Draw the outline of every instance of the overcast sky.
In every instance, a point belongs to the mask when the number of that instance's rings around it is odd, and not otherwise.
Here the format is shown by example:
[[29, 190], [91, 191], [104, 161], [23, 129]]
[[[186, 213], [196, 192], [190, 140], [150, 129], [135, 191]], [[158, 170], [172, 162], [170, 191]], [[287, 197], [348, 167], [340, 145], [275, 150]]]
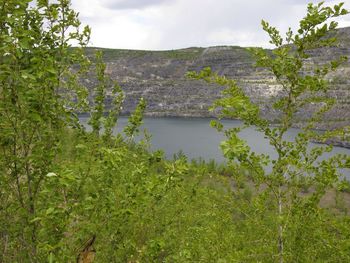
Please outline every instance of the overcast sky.
[[[160, 50], [184, 48], [194, 46], [204, 47], [222, 45], [257, 46], [269, 47], [267, 35], [262, 31], [260, 24], [261, 18], [266, 20], [283, 31], [289, 27], [296, 28], [300, 19], [304, 17], [307, 4], [311, 1], [315, 3], [320, 1], [304, 0], [72, 0], [73, 8], [80, 13], [80, 20], [92, 28], [91, 46], [114, 48]], [[350, 26], [350, 15], [338, 20], [340, 27]], [[340, 1], [325, 0], [327, 5], [338, 3]], [[344, 0], [346, 9], [350, 9], [350, 0]]]

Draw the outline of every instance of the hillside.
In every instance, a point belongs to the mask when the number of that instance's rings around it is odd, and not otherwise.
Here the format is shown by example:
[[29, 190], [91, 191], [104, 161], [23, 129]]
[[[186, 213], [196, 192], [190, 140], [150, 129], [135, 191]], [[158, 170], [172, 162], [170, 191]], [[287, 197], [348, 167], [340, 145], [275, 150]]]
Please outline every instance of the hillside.
[[[222, 88], [197, 81], [190, 80], [185, 77], [186, 72], [194, 70], [198, 71], [205, 67], [210, 66], [213, 70], [236, 80], [251, 96], [253, 100], [262, 103], [262, 114], [271, 120], [275, 118], [277, 113], [271, 108], [271, 101], [280, 93], [280, 88], [270, 73], [263, 69], [254, 67], [254, 62], [246, 48], [234, 46], [220, 46], [218, 47], [200, 48], [194, 47], [185, 49], [166, 51], [123, 50], [113, 49], [87, 48], [87, 54], [92, 55], [95, 50], [103, 50], [108, 74], [121, 85], [126, 93], [126, 99], [123, 113], [127, 114], [134, 108], [136, 103], [141, 96], [147, 100], [148, 104], [146, 115], [151, 116], [182, 116], [208, 117], [214, 114], [208, 112], [208, 108], [219, 95]], [[329, 96], [337, 98], [338, 103], [332, 111], [328, 113], [324, 123], [319, 123], [318, 128], [323, 129], [333, 128], [347, 123], [350, 119], [350, 61], [328, 76], [331, 82]], [[350, 27], [338, 29], [334, 34], [340, 39], [336, 47], [313, 50], [307, 64], [320, 63], [334, 59], [341, 55], [350, 55]], [[309, 113], [309, 109], [304, 109], [299, 114], [301, 118]], [[89, 87], [96, 81], [92, 78], [85, 80]]]

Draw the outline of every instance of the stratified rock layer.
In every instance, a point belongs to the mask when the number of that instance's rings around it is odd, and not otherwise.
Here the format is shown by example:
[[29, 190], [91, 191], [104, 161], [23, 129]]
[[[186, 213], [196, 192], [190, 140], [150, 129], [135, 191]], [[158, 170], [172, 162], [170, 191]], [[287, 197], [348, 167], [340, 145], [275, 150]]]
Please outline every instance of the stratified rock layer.
[[[236, 80], [253, 100], [262, 104], [262, 115], [266, 118], [273, 120], [277, 117], [278, 113], [271, 108], [271, 101], [279, 95], [281, 90], [271, 73], [262, 68], [254, 68], [254, 62], [246, 48], [231, 46], [222, 47], [195, 48], [167, 51], [149, 51], [127, 50], [103, 49], [105, 60], [107, 64], [106, 72], [121, 85], [126, 94], [126, 98], [123, 108], [123, 113], [127, 114], [133, 110], [139, 98], [144, 97], [148, 104], [146, 115], [151, 116], [208, 117], [216, 115], [208, 111], [214, 100], [220, 97], [220, 91], [224, 88], [214, 85], [210, 85], [201, 81], [190, 80], [185, 77], [186, 71], [198, 71], [208, 66], [220, 74]], [[338, 103], [326, 116], [323, 122], [318, 124], [319, 129], [330, 129], [348, 124], [350, 119], [350, 62], [346, 62], [335, 72], [327, 75], [331, 82], [329, 96], [337, 99]], [[313, 50], [307, 64], [311, 66], [315, 63], [323, 63], [345, 55], [350, 55], [350, 28], [342, 28], [333, 33], [337, 35], [340, 44], [336, 47]], [[305, 108], [298, 113], [301, 119], [310, 115], [310, 109]], [[84, 80], [88, 86], [94, 85], [96, 81], [92, 78]], [[91, 54], [99, 48], [88, 48], [87, 53]], [[110, 104], [111, 96], [106, 103]]]

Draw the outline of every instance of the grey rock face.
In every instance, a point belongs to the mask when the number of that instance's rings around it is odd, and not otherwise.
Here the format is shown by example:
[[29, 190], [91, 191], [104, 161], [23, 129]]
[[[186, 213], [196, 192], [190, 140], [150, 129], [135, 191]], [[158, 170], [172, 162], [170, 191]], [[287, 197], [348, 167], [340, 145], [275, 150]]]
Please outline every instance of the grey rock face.
[[[220, 74], [236, 80], [244, 89], [253, 101], [261, 103], [263, 116], [273, 121], [279, 114], [271, 108], [271, 101], [281, 94], [281, 89], [270, 72], [262, 68], [254, 68], [254, 62], [246, 48], [230, 46], [222, 47], [195, 48], [167, 51], [144, 51], [104, 49], [104, 59], [107, 64], [106, 72], [121, 85], [126, 94], [126, 98], [123, 108], [123, 113], [127, 114], [134, 109], [139, 98], [144, 97], [148, 104], [146, 112], [147, 116], [186, 116], [205, 117], [216, 116], [207, 110], [215, 100], [220, 97], [220, 92], [224, 88], [202, 82], [190, 80], [185, 77], [186, 72], [194, 70], [198, 71], [208, 66]], [[350, 61], [346, 63], [334, 73], [327, 75], [331, 83], [330, 87], [329, 96], [337, 99], [338, 103], [327, 115], [324, 121], [318, 124], [318, 129], [329, 129], [349, 124], [350, 116]], [[311, 57], [306, 63], [311, 66], [315, 63], [323, 63], [344, 55], [350, 55], [350, 28], [342, 28], [333, 33], [338, 37], [339, 43], [338, 47], [316, 49], [311, 52]], [[302, 119], [310, 115], [312, 106], [299, 111], [298, 116]], [[87, 86], [93, 85], [96, 81], [92, 78], [85, 81]], [[91, 53], [98, 48], [89, 48], [86, 52]], [[108, 97], [107, 104], [112, 100]]]

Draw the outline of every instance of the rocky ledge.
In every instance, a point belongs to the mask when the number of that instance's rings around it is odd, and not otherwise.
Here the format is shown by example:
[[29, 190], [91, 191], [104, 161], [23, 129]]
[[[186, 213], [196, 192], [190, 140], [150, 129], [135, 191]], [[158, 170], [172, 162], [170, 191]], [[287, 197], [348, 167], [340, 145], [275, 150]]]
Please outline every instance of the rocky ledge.
[[[272, 121], [279, 115], [271, 106], [271, 102], [281, 94], [281, 89], [272, 74], [265, 69], [255, 67], [254, 62], [247, 48], [235, 46], [222, 46], [207, 48], [193, 47], [185, 49], [164, 51], [121, 50], [115, 49], [86, 48], [88, 55], [92, 55], [96, 50], [102, 50], [104, 54], [104, 60], [107, 65], [106, 72], [114, 80], [119, 82], [126, 94], [126, 98], [123, 108], [123, 114], [127, 114], [133, 110], [139, 98], [144, 97], [148, 103], [146, 115], [150, 116], [211, 117], [217, 115], [208, 111], [214, 100], [220, 97], [223, 87], [212, 85], [199, 81], [190, 80], [185, 77], [186, 71], [198, 71], [208, 66], [220, 74], [236, 80], [241, 85], [252, 100], [261, 104], [261, 115]], [[322, 122], [317, 124], [318, 129], [331, 129], [350, 124], [350, 62], [346, 62], [336, 71], [327, 76], [330, 82], [329, 96], [337, 100], [335, 107], [327, 114]], [[311, 57], [306, 61], [307, 66], [332, 60], [340, 56], [350, 55], [350, 27], [339, 29], [333, 33], [339, 40], [337, 47], [315, 49], [311, 53]], [[309, 105], [306, 109], [301, 109], [298, 115], [301, 119], [309, 116], [313, 105]], [[83, 80], [88, 87], [93, 87], [96, 83], [95, 77], [89, 77]], [[111, 98], [110, 93], [105, 104], [110, 105]]]

